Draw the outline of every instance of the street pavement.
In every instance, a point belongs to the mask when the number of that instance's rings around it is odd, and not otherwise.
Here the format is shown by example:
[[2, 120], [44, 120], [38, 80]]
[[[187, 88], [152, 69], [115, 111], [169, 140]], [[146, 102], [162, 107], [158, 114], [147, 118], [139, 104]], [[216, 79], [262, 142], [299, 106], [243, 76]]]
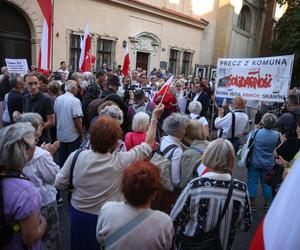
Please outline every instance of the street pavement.
[[[263, 207], [264, 202], [263, 201], [262, 192], [259, 187], [256, 208], [256, 212], [252, 215], [253, 219], [253, 224], [248, 232], [237, 232], [233, 245], [232, 249], [237, 250], [244, 250], [248, 249], [252, 238], [259, 223], [264, 216], [265, 215]], [[60, 221], [61, 240], [62, 246], [62, 250], [70, 250], [70, 228], [68, 210], [67, 202], [65, 202], [63, 206], [58, 209], [59, 213]], [[247, 168], [236, 168], [233, 173], [234, 178], [244, 181], [246, 181], [247, 175]], [[64, 200], [66, 201], [65, 195], [63, 195]], [[126, 250], [126, 248], [123, 249]]]

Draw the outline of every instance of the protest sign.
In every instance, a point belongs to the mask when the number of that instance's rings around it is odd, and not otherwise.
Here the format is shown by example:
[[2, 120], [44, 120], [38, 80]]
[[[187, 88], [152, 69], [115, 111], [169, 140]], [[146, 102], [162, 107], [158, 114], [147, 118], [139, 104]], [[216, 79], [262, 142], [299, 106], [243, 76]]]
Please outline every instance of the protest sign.
[[25, 59], [11, 59], [5, 58], [7, 68], [8, 68], [9, 73], [15, 73], [26, 74], [28, 71], [28, 67], [27, 60]]
[[285, 97], [288, 95], [294, 58], [294, 55], [287, 55], [285, 56], [255, 58], [224, 58], [218, 59], [217, 68], [216, 95], [218, 97], [232, 98], [236, 96], [240, 96], [248, 100], [253, 100], [273, 102], [283, 102]]

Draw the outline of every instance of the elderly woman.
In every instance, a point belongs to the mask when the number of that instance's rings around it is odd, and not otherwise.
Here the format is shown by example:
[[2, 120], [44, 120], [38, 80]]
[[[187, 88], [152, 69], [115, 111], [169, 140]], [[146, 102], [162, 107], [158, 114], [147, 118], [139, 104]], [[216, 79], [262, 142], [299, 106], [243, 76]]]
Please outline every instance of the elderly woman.
[[[74, 187], [71, 202], [70, 210], [71, 232], [71, 249], [99, 249], [95, 234], [98, 212], [105, 202], [110, 201], [122, 201], [123, 197], [120, 186], [123, 172], [126, 167], [133, 162], [144, 159], [150, 155], [152, 151], [151, 145], [154, 143], [157, 120], [163, 111], [163, 105], [158, 105], [154, 111], [146, 137], [145, 142], [137, 146], [126, 152], [119, 152], [115, 151], [116, 143], [122, 138], [122, 131], [117, 121], [109, 116], [100, 116], [90, 128], [90, 136], [91, 150], [87, 150], [81, 151], [74, 165], [74, 169], [71, 181]], [[58, 189], [67, 189], [70, 183], [71, 166], [75, 153], [74, 151], [69, 157], [56, 177], [55, 184]]]
[[[160, 144], [159, 152], [165, 152], [164, 157], [170, 159], [171, 163], [171, 179], [173, 184], [176, 188], [171, 192], [164, 189], [159, 190], [152, 204], [152, 208], [160, 210], [169, 214], [171, 210], [172, 205], [176, 200], [179, 194], [180, 190], [181, 172], [180, 174], [181, 169], [180, 165], [183, 152], [181, 141], [185, 136], [189, 118], [185, 115], [182, 115], [178, 113], [174, 113], [165, 119], [163, 125], [163, 129], [167, 136], [162, 137]], [[166, 149], [169, 149], [166, 153]]]
[[[123, 114], [122, 110], [113, 102], [111, 101], [107, 101], [103, 103], [98, 107], [98, 117], [96, 117], [92, 120], [91, 124], [95, 123], [98, 118], [102, 116], [108, 116], [114, 118], [118, 123], [121, 126], [123, 122]], [[118, 140], [115, 150], [119, 152], [124, 151], [124, 152], [128, 150], [127, 149], [125, 144], [121, 139], [119, 140]], [[87, 138], [87, 140], [82, 143], [81, 147], [86, 147], [84, 148], [90, 149], [91, 148], [90, 141], [90, 135], [88, 135]]]
[[266, 177], [268, 173], [270, 168], [275, 164], [275, 159], [273, 153], [276, 148], [280, 143], [281, 136], [279, 132], [272, 130], [276, 125], [277, 120], [276, 116], [270, 113], [266, 113], [262, 118], [261, 122], [262, 128], [254, 130], [250, 135], [254, 140], [254, 142], [251, 155], [250, 156], [248, 164], [248, 184], [249, 192], [251, 203], [251, 208], [254, 213], [255, 209], [255, 200], [257, 193], [257, 187], [259, 180], [262, 187], [264, 197], [265, 201], [264, 207], [267, 212], [269, 204], [272, 194], [271, 186], [266, 184]]
[[[34, 150], [34, 154], [31, 160], [27, 162], [23, 170], [24, 173], [35, 186], [38, 190], [42, 198], [41, 203], [42, 208], [41, 209], [42, 214], [47, 221], [48, 227], [46, 232], [43, 238], [43, 244], [45, 249], [59, 249], [60, 247], [58, 214], [57, 211], [56, 196], [57, 192], [54, 186], [55, 177], [60, 169], [58, 165], [54, 162], [51, 153], [38, 146], [36, 146]], [[39, 114], [35, 113], [26, 113], [18, 116], [17, 122], [22, 122], [20, 123], [29, 122], [35, 129], [35, 137], [37, 141], [41, 135], [42, 131], [42, 126], [43, 122], [42, 118]], [[58, 143], [53, 145], [58, 150]]]
[[1, 233], [0, 242], [1, 242], [0, 249], [20, 250], [26, 248], [35, 250], [39, 249], [43, 249], [41, 239], [47, 228], [47, 223], [44, 217], [40, 214], [41, 206], [41, 197], [38, 190], [34, 185], [22, 172], [27, 162], [31, 160], [34, 154], [35, 144], [35, 130], [30, 123], [17, 123], [0, 130], [0, 188], [0, 194], [1, 198], [0, 207], [1, 218], [7, 220], [6, 229]]
[[[150, 116], [147, 113], [143, 112], [139, 112], [134, 115], [132, 123], [132, 131], [134, 132], [128, 132], [125, 136], [125, 143], [127, 150], [129, 150], [135, 146], [140, 144], [145, 141], [146, 136], [146, 132], [148, 128], [150, 120]], [[153, 150], [155, 150], [155, 143], [153, 146]]]
[[203, 128], [201, 124], [196, 120], [190, 120], [187, 127], [186, 133], [184, 139], [191, 146], [183, 152], [180, 165], [181, 169], [181, 177], [179, 185], [180, 188], [184, 188], [186, 185], [192, 178], [197, 176], [197, 169], [200, 164], [202, 160], [202, 156], [206, 149], [209, 143], [205, 139]]
[[208, 122], [205, 117], [200, 115], [202, 110], [202, 106], [201, 102], [197, 101], [192, 101], [191, 103], [190, 101], [188, 108], [190, 112], [190, 114], [189, 115], [192, 120], [198, 120], [201, 125], [202, 125], [205, 138], [209, 138], [209, 127]]
[[[250, 203], [246, 184], [238, 180], [232, 178], [232, 172], [235, 165], [235, 154], [233, 146], [228, 140], [222, 139], [217, 139], [209, 144], [202, 158], [203, 164], [210, 167], [210, 171], [198, 178], [191, 180], [181, 194], [172, 210], [171, 214], [177, 234], [176, 245], [178, 249], [183, 249], [191, 247], [187, 249], [196, 249], [197, 244], [201, 246], [203, 237], [210, 232], [217, 232], [219, 236], [221, 246], [211, 246], [211, 249], [230, 249], [233, 241], [237, 226], [244, 230], [248, 230], [251, 224], [251, 218]], [[224, 209], [227, 198], [229, 202], [228, 207]], [[225, 213], [223, 219], [221, 216], [223, 209]]]
[[[139, 161], [130, 165], [125, 169], [122, 181], [122, 191], [126, 201], [120, 202], [107, 202], [101, 209], [99, 213], [97, 227], [96, 235], [99, 242], [104, 242], [105, 249], [123, 250], [124, 249], [138, 250], [142, 249], [145, 250], [149, 249], [164, 250], [171, 249], [173, 241], [174, 231], [171, 218], [166, 214], [159, 211], [151, 210], [150, 205], [151, 201], [160, 185], [159, 176], [159, 169], [151, 163], [143, 161]], [[126, 230], [122, 237], [114, 241], [110, 239], [129, 223], [138, 217], [142, 217], [137, 225], [130, 230]]]

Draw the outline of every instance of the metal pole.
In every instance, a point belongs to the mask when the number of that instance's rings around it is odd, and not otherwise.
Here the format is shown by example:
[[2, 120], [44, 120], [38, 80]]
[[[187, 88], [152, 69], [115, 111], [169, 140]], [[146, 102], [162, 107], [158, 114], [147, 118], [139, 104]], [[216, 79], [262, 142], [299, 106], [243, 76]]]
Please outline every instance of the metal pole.
[[51, 43], [52, 43], [51, 46], [52, 44], [51, 53], [51, 70], [53, 73], [53, 61], [54, 45], [54, 4], [55, 0], [52, 0], [52, 24]]

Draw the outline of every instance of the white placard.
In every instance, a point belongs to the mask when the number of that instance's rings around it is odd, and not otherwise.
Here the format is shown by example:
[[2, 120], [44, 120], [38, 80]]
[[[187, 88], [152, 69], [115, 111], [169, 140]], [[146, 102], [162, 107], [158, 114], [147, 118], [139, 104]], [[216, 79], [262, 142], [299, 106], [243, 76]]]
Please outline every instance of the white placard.
[[253, 100], [273, 102], [283, 102], [285, 97], [288, 95], [291, 79], [294, 57], [294, 55], [288, 55], [284, 56], [269, 57], [255, 58], [222, 58], [218, 59], [217, 68], [216, 95], [218, 97], [223, 97], [232, 98], [236, 96], [241, 96], [245, 99], [249, 100]]
[[17, 73], [24, 74], [28, 73], [28, 67], [27, 60], [25, 59], [13, 59], [5, 58], [7, 68], [8, 68], [9, 73]]

